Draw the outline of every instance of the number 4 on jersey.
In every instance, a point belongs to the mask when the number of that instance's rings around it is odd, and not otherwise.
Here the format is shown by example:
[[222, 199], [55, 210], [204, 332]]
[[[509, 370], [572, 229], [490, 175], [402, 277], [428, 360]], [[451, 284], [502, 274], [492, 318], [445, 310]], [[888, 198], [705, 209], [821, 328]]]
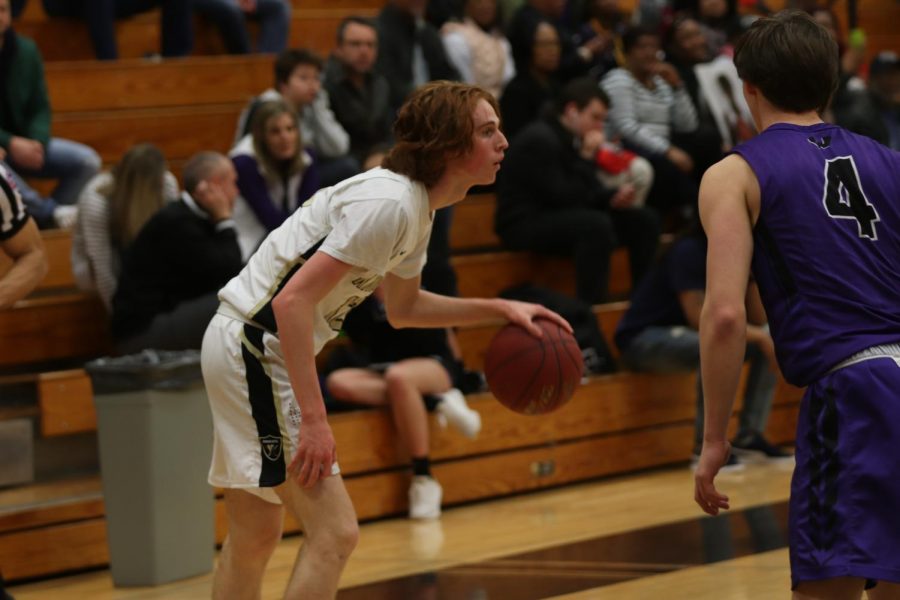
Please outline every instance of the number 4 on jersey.
[[870, 204], [862, 188], [857, 169], [852, 156], [846, 156], [828, 160], [825, 169], [825, 187], [823, 203], [827, 212], [832, 218], [841, 219], [852, 219], [857, 221], [859, 236], [875, 241], [877, 237], [875, 223], [881, 221], [874, 206]]

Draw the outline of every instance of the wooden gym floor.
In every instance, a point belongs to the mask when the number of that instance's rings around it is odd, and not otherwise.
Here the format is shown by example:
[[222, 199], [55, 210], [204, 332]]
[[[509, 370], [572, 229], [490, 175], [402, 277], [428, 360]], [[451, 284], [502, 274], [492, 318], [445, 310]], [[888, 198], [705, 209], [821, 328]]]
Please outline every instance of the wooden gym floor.
[[[717, 518], [705, 517], [693, 503], [693, 476], [687, 465], [448, 509], [438, 522], [411, 522], [403, 518], [363, 524], [360, 544], [345, 571], [338, 599], [447, 600], [618, 599], [666, 598], [670, 600], [774, 598], [790, 596], [786, 527], [786, 506], [792, 465], [748, 465], [744, 471], [720, 476], [722, 488], [731, 496], [732, 512]], [[17, 600], [48, 600], [64, 597], [96, 600], [209, 599], [212, 579], [207, 575], [153, 588], [114, 588], [108, 571], [104, 570], [17, 586], [9, 589]], [[279, 599], [302, 536], [284, 539], [269, 565], [262, 598]]]

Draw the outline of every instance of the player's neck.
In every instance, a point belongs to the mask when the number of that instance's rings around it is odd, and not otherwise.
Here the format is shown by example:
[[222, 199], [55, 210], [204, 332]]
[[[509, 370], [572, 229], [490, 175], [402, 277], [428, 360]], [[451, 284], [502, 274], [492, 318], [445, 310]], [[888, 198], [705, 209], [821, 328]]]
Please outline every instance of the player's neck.
[[761, 111], [758, 123], [761, 132], [775, 124], [781, 123], [806, 126], [822, 123], [823, 121], [819, 114], [814, 111], [810, 111], [803, 113], [796, 113], [773, 108]]
[[427, 189], [430, 208], [434, 210], [452, 205], [464, 199], [472, 184], [462, 182], [459, 178], [453, 177], [448, 177], [446, 174], [432, 186]]

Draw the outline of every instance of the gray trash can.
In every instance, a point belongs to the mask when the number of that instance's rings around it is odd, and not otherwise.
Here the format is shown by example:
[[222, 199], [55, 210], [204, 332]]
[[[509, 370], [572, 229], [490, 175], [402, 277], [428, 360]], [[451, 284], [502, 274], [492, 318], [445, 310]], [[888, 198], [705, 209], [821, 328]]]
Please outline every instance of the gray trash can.
[[113, 582], [118, 586], [154, 585], [210, 572], [213, 566], [215, 543], [213, 491], [206, 482], [211, 457], [212, 439], [211, 417], [200, 371], [199, 353], [195, 351], [179, 352], [146, 351], [139, 354], [90, 362], [86, 367], [92, 378], [98, 423], [98, 440]]

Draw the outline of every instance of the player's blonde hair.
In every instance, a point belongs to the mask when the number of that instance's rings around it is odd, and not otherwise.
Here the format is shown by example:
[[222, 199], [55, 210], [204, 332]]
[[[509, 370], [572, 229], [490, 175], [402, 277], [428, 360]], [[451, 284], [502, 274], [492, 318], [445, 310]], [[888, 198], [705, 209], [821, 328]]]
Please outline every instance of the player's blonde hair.
[[401, 108], [393, 127], [395, 144], [382, 163], [383, 167], [421, 182], [427, 187], [434, 185], [444, 173], [448, 160], [463, 156], [472, 150], [474, 130], [473, 112], [479, 100], [486, 100], [499, 116], [500, 112], [495, 98], [487, 91], [477, 86], [447, 81], [435, 81], [422, 86], [411, 95]]

